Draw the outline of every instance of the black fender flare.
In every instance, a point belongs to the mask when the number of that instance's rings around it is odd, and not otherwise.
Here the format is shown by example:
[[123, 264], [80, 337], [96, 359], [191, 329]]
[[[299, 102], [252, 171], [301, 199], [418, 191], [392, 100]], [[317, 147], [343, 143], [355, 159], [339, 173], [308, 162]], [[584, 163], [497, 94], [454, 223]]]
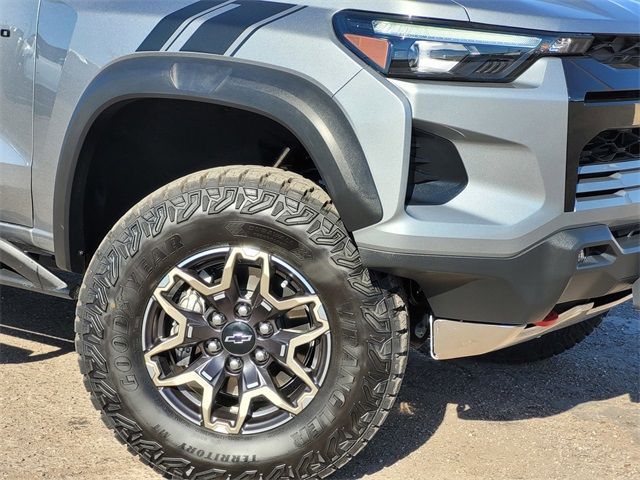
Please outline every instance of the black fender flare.
[[65, 137], [56, 173], [53, 215], [55, 256], [57, 265], [66, 270], [83, 271], [84, 262], [79, 251], [82, 247], [81, 232], [75, 232], [71, 229], [73, 210], [72, 200], [79, 159], [86, 137], [97, 118], [111, 106], [124, 101], [145, 98], [183, 99], [211, 103], [250, 111], [272, 119], [291, 131], [307, 150], [326, 184], [327, 189], [347, 229], [353, 231], [377, 223], [382, 217], [382, 208], [375, 184], [359, 141], [344, 112], [328, 92], [310, 79], [289, 71], [271, 66], [225, 57], [187, 53], [156, 53], [132, 54], [112, 63], [101, 70], [84, 91], [72, 115]]

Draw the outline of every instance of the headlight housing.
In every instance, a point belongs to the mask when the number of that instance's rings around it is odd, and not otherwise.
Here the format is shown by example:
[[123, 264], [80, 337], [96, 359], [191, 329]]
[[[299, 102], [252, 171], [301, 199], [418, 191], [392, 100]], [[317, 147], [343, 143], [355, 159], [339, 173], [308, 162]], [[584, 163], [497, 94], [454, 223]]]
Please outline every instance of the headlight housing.
[[509, 29], [459, 22], [449, 22], [393, 16], [355, 11], [342, 11], [334, 16], [334, 27], [339, 38], [346, 46], [370, 65], [386, 75], [394, 77], [490, 82], [509, 82], [518, 76], [537, 59], [543, 56], [580, 55], [587, 51], [593, 39], [591, 35], [563, 34]]

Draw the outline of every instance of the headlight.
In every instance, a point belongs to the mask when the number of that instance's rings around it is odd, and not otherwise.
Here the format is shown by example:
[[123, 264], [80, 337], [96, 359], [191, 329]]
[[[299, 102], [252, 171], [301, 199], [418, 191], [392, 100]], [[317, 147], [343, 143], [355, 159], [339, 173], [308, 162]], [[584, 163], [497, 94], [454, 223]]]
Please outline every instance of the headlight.
[[533, 31], [529, 32], [468, 24], [461, 22], [452, 23], [403, 17], [393, 17], [354, 11], [342, 11], [334, 16], [334, 26], [338, 36], [347, 47], [376, 69], [389, 76], [449, 80], [504, 82], [513, 80], [541, 56], [570, 55], [580, 55], [587, 51], [594, 37], [587, 35], [562, 35]]

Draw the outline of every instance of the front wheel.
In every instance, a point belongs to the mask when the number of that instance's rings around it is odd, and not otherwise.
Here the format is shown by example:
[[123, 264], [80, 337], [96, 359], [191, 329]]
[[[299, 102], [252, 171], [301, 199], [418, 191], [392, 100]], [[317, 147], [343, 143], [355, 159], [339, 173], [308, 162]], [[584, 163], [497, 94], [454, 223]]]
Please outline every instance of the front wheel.
[[222, 478], [263, 479], [325, 477], [339, 468], [363, 448], [382, 424], [397, 395], [405, 369], [408, 347], [407, 316], [400, 290], [391, 278], [377, 278], [362, 266], [356, 249], [325, 192], [303, 177], [280, 170], [256, 167], [230, 167], [190, 175], [155, 192], [129, 211], [105, 238], [91, 262], [80, 293], [76, 320], [77, 346], [85, 382], [107, 425], [143, 460], [168, 477], [195, 479]]

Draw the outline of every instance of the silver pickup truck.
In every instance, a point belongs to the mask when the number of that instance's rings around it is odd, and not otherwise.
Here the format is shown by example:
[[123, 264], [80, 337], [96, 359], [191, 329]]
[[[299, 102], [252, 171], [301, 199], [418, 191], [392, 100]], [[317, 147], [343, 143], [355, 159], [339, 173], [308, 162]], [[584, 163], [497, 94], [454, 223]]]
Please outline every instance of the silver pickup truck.
[[144, 461], [167, 478], [260, 480], [322, 478], [334, 473], [364, 448], [384, 422], [399, 391], [411, 343], [428, 350], [436, 361], [482, 354], [488, 361], [529, 362], [559, 354], [592, 333], [610, 308], [630, 299], [638, 288], [640, 245], [640, 4], [634, 0], [306, 0], [291, 3], [261, 0], [0, 0], [0, 284], [77, 300], [76, 347], [85, 384], [106, 425]]

